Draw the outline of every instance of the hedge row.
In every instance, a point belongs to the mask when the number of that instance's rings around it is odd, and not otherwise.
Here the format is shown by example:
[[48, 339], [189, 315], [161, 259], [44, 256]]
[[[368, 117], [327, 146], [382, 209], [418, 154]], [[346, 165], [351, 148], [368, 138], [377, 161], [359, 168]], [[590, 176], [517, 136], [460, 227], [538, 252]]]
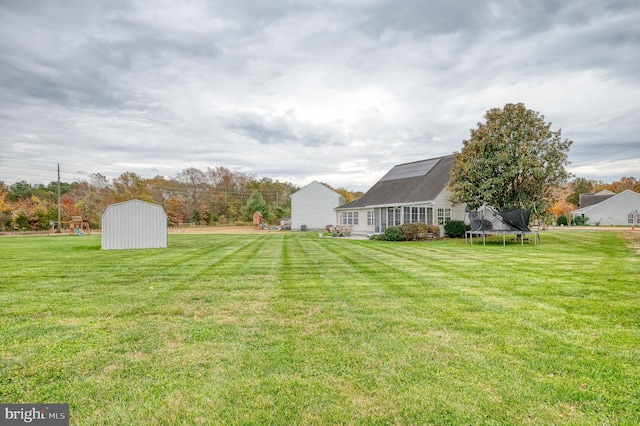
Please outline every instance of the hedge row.
[[[401, 226], [392, 226], [386, 229], [383, 234], [372, 235], [369, 239], [388, 241], [415, 241], [440, 238], [440, 227], [436, 225], [427, 225], [424, 223], [408, 223]], [[446, 223], [444, 227], [445, 235], [452, 238], [462, 237], [469, 228], [463, 221], [452, 220]]]
[[388, 241], [414, 241], [440, 238], [440, 227], [435, 225], [427, 225], [424, 223], [408, 223], [401, 226], [392, 226], [387, 228], [383, 234], [372, 235], [369, 239]]

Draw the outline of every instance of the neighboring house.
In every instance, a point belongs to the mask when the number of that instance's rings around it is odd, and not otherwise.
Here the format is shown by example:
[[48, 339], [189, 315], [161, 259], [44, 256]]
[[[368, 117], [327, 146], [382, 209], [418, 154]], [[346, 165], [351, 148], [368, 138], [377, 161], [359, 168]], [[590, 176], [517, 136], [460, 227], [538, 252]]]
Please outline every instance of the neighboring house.
[[406, 223], [422, 222], [431, 225], [443, 225], [450, 220], [465, 220], [465, 204], [454, 206], [449, 200], [452, 194], [446, 187], [450, 179], [450, 171], [453, 163], [454, 155], [396, 165], [359, 199], [335, 209], [337, 225], [353, 226], [353, 233], [380, 233], [390, 226], [397, 226]]
[[[587, 219], [585, 223], [591, 225], [609, 225], [626, 226], [637, 225], [638, 215], [640, 212], [640, 194], [630, 190], [626, 190], [620, 193], [612, 195], [595, 204], [588, 204], [586, 207], [581, 204], [581, 208], [572, 212], [573, 217], [581, 216]], [[580, 198], [582, 204], [582, 194]], [[602, 194], [600, 193], [594, 195]]]
[[343, 196], [317, 181], [313, 182], [302, 188], [291, 195], [291, 223], [290, 225], [292, 230], [316, 230], [323, 229], [328, 225], [334, 224], [335, 220], [335, 214], [334, 209], [339, 206], [344, 204], [345, 200]]
[[167, 248], [168, 243], [168, 231], [167, 216], [163, 208], [159, 205], [137, 200], [131, 200], [107, 206], [101, 220], [102, 230], [102, 248], [106, 250], [113, 249]]
[[595, 194], [587, 194], [585, 193], [579, 194], [579, 208], [585, 208], [599, 203], [608, 199], [616, 195], [614, 192], [607, 190], [603, 190]]

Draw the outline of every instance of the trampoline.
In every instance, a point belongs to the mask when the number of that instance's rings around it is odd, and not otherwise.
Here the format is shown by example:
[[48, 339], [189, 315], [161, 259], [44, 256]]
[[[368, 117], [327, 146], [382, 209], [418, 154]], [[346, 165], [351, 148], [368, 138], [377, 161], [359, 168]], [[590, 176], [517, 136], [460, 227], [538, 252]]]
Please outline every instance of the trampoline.
[[531, 213], [531, 209], [518, 209], [514, 208], [500, 212], [488, 206], [485, 206], [477, 210], [468, 211], [471, 226], [471, 230], [465, 232], [465, 241], [473, 245], [473, 236], [482, 237], [483, 245], [486, 245], [486, 235], [502, 235], [503, 241], [503, 245], [506, 245], [506, 235], [512, 235], [519, 236], [521, 241], [522, 246], [526, 237], [530, 245], [532, 238], [536, 246], [539, 241], [538, 232], [530, 229], [528, 225]]

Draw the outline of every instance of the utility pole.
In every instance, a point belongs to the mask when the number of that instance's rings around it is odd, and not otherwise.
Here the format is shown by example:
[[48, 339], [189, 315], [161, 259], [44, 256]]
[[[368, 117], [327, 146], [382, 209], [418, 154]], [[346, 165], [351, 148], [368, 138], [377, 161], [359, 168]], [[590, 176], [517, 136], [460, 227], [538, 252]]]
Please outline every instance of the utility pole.
[[61, 198], [60, 177], [60, 166], [58, 162], [57, 167], [57, 180], [58, 202], [58, 209], [57, 228], [57, 232], [61, 234]]

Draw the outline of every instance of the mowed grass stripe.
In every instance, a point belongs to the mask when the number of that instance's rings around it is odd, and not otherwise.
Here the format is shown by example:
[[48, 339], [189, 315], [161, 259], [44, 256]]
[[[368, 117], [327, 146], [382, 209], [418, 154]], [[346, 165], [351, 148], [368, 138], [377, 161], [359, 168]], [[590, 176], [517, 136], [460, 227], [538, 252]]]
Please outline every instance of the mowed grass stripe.
[[[514, 330], [531, 328], [531, 335], [544, 339], [545, 333], [561, 324], [562, 317], [552, 320], [549, 327], [545, 322], [549, 312], [544, 312], [544, 315], [535, 317], [529, 320], [521, 320], [523, 309], [530, 312], [535, 311], [538, 307], [533, 308], [527, 303], [524, 300], [514, 306], [511, 294], [497, 298], [491, 288], [496, 285], [489, 279], [482, 279], [479, 286], [475, 283], [470, 283], [474, 289], [486, 289], [490, 294], [485, 294], [481, 291], [475, 291], [474, 300], [472, 304], [477, 306], [476, 310], [480, 310], [484, 311], [490, 315], [490, 327], [482, 328], [482, 321], [479, 321], [477, 316], [474, 317], [469, 315], [469, 311], [458, 305], [451, 313], [457, 327], [466, 323], [457, 314], [463, 313], [465, 319], [471, 319], [473, 323], [471, 329], [484, 333], [488, 330], [495, 327], [496, 317], [501, 317], [496, 313], [501, 312], [509, 314], [501, 320], [504, 326], [509, 326], [507, 320], [511, 322]], [[548, 340], [556, 344], [558, 340], [563, 341], [563, 333], [568, 330], [560, 328], [551, 332], [551, 336]], [[510, 336], [508, 340], [503, 341], [503, 348], [510, 348], [517, 345], [517, 340]], [[500, 268], [495, 265], [491, 265], [498, 273], [493, 275], [494, 280], [505, 288], [503, 284], [504, 279], [499, 276]], [[542, 302], [543, 310], [552, 309], [556, 314], [564, 309], [553, 306]], [[507, 310], [500, 308], [497, 312], [495, 307], [496, 303], [500, 306], [507, 306]], [[592, 342], [582, 342], [577, 344], [584, 348], [584, 344], [594, 343]], [[526, 351], [532, 350], [531, 345], [526, 345]], [[419, 251], [421, 250], [411, 246], [411, 250]], [[551, 257], [548, 264], [553, 264], [553, 260]], [[534, 285], [541, 283], [534, 279]], [[363, 251], [362, 247], [360, 250], [353, 250], [353, 252]], [[530, 277], [524, 277], [525, 281], [532, 278]], [[541, 324], [535, 322], [544, 319]], [[522, 351], [519, 355], [524, 355], [527, 353]], [[518, 247], [519, 251], [527, 249]], [[379, 247], [376, 247], [376, 251], [381, 251]], [[433, 258], [431, 258], [429, 263], [431, 266]], [[615, 369], [621, 372], [624, 369]], [[624, 252], [624, 247], [619, 251]], [[465, 287], [461, 291], [466, 291]], [[506, 304], [503, 301], [508, 300]]]
[[629, 424], [638, 423], [640, 326], [639, 261], [615, 234], [581, 236], [547, 233], [540, 246], [498, 243], [465, 245], [463, 240], [420, 243], [388, 243], [321, 238], [312, 233], [272, 233], [253, 236], [171, 236], [169, 249], [115, 253], [99, 251], [99, 240], [70, 238], [0, 240], [0, 272], [11, 279], [0, 283], [0, 399], [14, 402], [42, 400], [70, 401], [75, 424], [134, 424], [140, 419], [156, 424], [371, 424]]
[[[432, 355], [435, 347], [446, 352], [451, 341], [457, 338], [449, 331], [442, 332], [429, 330], [431, 318], [427, 315], [417, 318], [414, 312], [407, 308], [411, 302], [410, 296], [401, 300], [389, 290], [394, 284], [391, 278], [376, 279], [371, 267], [364, 268], [355, 262], [345, 261], [345, 254], [335, 255], [341, 251], [334, 248], [330, 250], [334, 256], [328, 264], [333, 267], [340, 266], [333, 270], [334, 275], [317, 273], [318, 276], [335, 277], [330, 283], [335, 298], [341, 301], [340, 317], [345, 322], [336, 338], [338, 342], [332, 349], [342, 346], [350, 348], [356, 353], [346, 371], [354, 376], [367, 376], [368, 380], [357, 383], [351, 382], [344, 396], [345, 400], [365, 402], [370, 401], [372, 393], [381, 392], [377, 405], [366, 403], [355, 409], [361, 411], [362, 418], [401, 419], [416, 421], [415, 412], [399, 410], [394, 389], [398, 392], [398, 382], [408, 386], [429, 386], [430, 374], [436, 376], [442, 368], [441, 364], [427, 355]], [[357, 271], [365, 274], [365, 286], [383, 288], [384, 292], [377, 292], [376, 298], [371, 298], [371, 292], [362, 290], [361, 277], [357, 277], [354, 295], [353, 277], [358, 275]], [[380, 371], [386, 371], [393, 362], [400, 362], [406, 371], [409, 365], [416, 367], [402, 374], [396, 368], [391, 368], [389, 376], [380, 375]], [[411, 394], [416, 397], [415, 404], [419, 413], [422, 409], [420, 399], [425, 395], [412, 389]], [[377, 300], [381, 296], [386, 301], [385, 308], [379, 306]], [[366, 375], [366, 371], [377, 371], [375, 377]], [[398, 304], [398, 309], [390, 309], [391, 304]], [[344, 242], [348, 246], [352, 242], [336, 241], [336, 245]], [[438, 393], [439, 389], [431, 388], [429, 392]], [[401, 338], [408, 333], [410, 339]], [[408, 394], [401, 392], [403, 399]], [[386, 365], [378, 364], [382, 359]]]

